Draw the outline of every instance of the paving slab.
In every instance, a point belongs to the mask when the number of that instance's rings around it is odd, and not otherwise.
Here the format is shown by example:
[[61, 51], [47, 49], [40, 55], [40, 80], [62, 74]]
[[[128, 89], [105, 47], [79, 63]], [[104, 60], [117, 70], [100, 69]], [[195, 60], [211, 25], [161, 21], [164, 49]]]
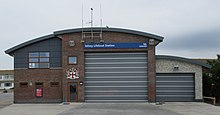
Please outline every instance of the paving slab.
[[209, 104], [201, 102], [167, 102], [163, 105], [158, 106], [159, 108], [172, 111], [185, 115], [220, 115], [220, 107], [218, 106], [216, 106]]
[[13, 93], [0, 93], [0, 109], [8, 106], [12, 104], [13, 104]]
[[4, 108], [0, 109], [0, 115], [219, 115], [220, 113], [220, 107], [204, 103], [192, 102], [174, 102], [172, 103], [166, 103], [162, 105], [157, 105], [153, 103], [71, 103], [66, 105], [64, 104], [13, 104]]
[[81, 105], [67, 111], [65, 111], [57, 115], [182, 115], [175, 112], [169, 111], [171, 110], [166, 110], [159, 108], [158, 107], [148, 103], [103, 103], [85, 103]]
[[71, 109], [75, 108], [73, 106], [60, 104], [14, 104], [9, 106], [8, 106], [4, 108], [0, 109], [0, 115], [56, 115], [61, 112], [66, 111], [71, 108]]

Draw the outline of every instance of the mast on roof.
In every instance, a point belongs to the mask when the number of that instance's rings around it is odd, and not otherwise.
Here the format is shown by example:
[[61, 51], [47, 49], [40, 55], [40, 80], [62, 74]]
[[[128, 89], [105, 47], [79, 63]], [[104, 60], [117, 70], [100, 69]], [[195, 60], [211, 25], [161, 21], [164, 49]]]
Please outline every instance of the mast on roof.
[[[92, 42], [90, 43], [98, 42], [103, 43], [104, 41], [102, 35], [103, 35], [102, 32], [102, 17], [101, 4], [100, 7], [100, 31], [94, 30], [93, 23], [94, 25], [93, 17], [93, 13], [94, 9], [92, 8], [90, 8], [91, 17], [90, 22], [89, 21], [91, 27], [90, 28], [90, 32], [89, 30], [84, 28], [84, 22], [83, 17], [84, 19], [83, 12], [83, 4], [82, 7], [82, 36], [81, 43], [86, 42]], [[90, 38], [90, 40], [87, 39]]]

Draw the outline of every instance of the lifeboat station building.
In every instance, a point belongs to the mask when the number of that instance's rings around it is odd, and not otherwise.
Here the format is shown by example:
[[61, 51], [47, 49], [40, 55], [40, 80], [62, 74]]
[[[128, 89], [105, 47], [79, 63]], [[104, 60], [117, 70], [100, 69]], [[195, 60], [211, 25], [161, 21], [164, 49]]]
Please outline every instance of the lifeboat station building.
[[5, 53], [14, 57], [14, 72], [15, 76], [14, 81], [14, 103], [49, 103], [72, 102], [143, 102], [190, 101], [201, 101], [203, 96], [202, 91], [202, 68], [209, 68], [211, 66], [197, 61], [181, 57], [162, 55], [155, 55], [156, 46], [162, 42], [164, 38], [160, 36], [144, 32], [133, 30], [118, 28], [103, 28], [95, 27], [93, 28], [81, 28], [58, 31], [53, 32], [53, 34], [37, 38], [20, 44], [5, 51]]

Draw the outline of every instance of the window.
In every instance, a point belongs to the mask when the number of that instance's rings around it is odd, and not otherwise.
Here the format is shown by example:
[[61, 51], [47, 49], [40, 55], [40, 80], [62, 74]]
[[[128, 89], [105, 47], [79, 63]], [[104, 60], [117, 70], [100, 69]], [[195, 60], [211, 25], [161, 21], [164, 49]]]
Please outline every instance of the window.
[[10, 79], [14, 79], [14, 76], [12, 75], [10, 75]]
[[59, 87], [59, 82], [50, 82], [50, 86], [53, 87]]
[[29, 68], [49, 68], [49, 59], [50, 57], [49, 52], [29, 52]]
[[13, 76], [9, 75], [5, 75], [4, 78], [5, 79], [13, 79]]
[[10, 76], [6, 75], [5, 74], [4, 79], [9, 79], [9, 77]]
[[5, 83], [4, 86], [7, 87], [11, 87], [12, 85], [12, 83]]
[[0, 75], [0, 79], [3, 79], [3, 77], [4, 76]]
[[77, 57], [76, 57], [70, 56], [72, 57], [68, 57], [68, 64], [77, 64]]
[[21, 88], [25, 88], [28, 87], [28, 82], [21, 82], [20, 85]]

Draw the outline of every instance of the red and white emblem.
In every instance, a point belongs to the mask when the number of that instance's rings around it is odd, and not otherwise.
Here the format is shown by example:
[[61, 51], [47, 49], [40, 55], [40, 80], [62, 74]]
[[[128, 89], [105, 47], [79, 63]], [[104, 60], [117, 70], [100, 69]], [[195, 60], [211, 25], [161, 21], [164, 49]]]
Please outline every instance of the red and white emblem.
[[79, 77], [79, 71], [75, 68], [71, 68], [66, 70], [67, 79], [78, 79]]

